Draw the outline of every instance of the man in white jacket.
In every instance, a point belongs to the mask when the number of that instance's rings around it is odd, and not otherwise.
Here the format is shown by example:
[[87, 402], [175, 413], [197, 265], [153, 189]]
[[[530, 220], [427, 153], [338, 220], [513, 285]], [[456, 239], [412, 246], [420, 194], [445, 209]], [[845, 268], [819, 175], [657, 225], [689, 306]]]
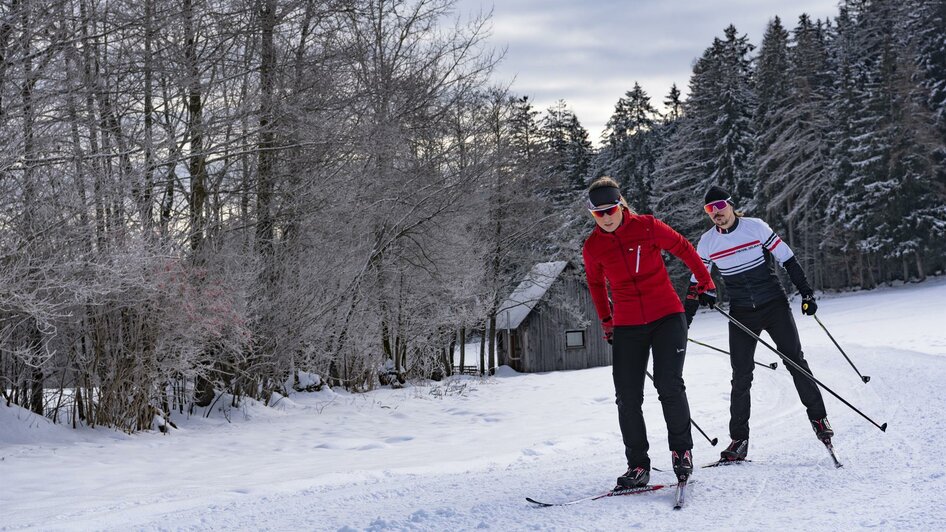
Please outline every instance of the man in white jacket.
[[[785, 293], [774, 271], [773, 259], [783, 266], [802, 296], [802, 313], [813, 316], [818, 308], [813, 293], [802, 269], [789, 246], [761, 219], [745, 217], [736, 212], [729, 193], [721, 187], [713, 186], [704, 195], [704, 209], [715, 225], [702, 235], [697, 246], [697, 251], [708, 270], [716, 265], [725, 284], [727, 298], [730, 303], [730, 315], [757, 335], [764, 331], [768, 332], [780, 352], [811, 374], [810, 368], [804, 358], [794, 319]], [[730, 322], [729, 335], [732, 375], [730, 434], [732, 442], [721, 454], [722, 461], [738, 461], [747, 459], [750, 409], [750, 390], [754, 366], [753, 358], [757, 341]], [[809, 420], [819, 440], [829, 442], [834, 433], [827, 419], [823, 398], [816, 384], [792, 366], [787, 365], [802, 403], [806, 406]], [[696, 279], [691, 277], [691, 288], [685, 304], [687, 323], [691, 322], [699, 305], [694, 289]]]

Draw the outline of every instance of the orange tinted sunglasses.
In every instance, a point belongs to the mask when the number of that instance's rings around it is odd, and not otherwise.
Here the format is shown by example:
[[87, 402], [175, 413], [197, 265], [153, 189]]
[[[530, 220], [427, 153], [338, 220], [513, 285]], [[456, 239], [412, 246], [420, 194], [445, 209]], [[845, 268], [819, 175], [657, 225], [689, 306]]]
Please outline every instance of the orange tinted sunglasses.
[[720, 211], [726, 208], [728, 204], [728, 200], [718, 200], [704, 205], [704, 209], [706, 213], [711, 214], [715, 211]]
[[594, 217], [601, 218], [615, 214], [621, 206], [620, 203], [616, 203], [616, 204], [608, 206], [592, 208], [589, 208], [589, 210]]

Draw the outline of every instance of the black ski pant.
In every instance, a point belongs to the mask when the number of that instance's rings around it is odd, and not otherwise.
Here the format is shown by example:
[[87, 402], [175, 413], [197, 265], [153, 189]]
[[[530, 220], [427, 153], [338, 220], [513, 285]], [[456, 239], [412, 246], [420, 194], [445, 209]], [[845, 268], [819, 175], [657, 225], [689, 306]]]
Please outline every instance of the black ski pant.
[[[797, 330], [788, 301], [784, 298], [779, 298], [754, 308], [732, 307], [730, 315], [758, 336], [763, 331], [767, 332], [781, 353], [811, 374], [809, 366], [803, 355]], [[732, 439], [749, 439], [750, 398], [750, 389], [755, 365], [753, 358], [758, 341], [733, 324], [729, 323], [729, 340], [731, 356], [732, 375], [730, 435]], [[822, 396], [817, 385], [789, 364], [784, 364], [792, 376], [799, 397], [806, 408], [809, 419], [820, 419], [827, 416]]]
[[649, 448], [642, 408], [645, 373], [651, 348], [654, 355], [654, 382], [667, 426], [670, 451], [680, 451], [692, 449], [689, 408], [682, 373], [685, 359], [687, 326], [684, 313], [675, 313], [645, 325], [615, 327], [613, 342], [613, 376], [621, 430], [628, 466], [650, 469]]

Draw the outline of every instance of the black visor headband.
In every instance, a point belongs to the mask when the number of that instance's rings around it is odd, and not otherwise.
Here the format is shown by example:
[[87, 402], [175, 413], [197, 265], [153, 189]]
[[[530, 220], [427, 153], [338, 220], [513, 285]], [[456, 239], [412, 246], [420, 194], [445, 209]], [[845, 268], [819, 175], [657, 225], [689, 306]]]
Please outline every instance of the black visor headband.
[[621, 197], [619, 189], [611, 186], [604, 186], [589, 191], [589, 202], [596, 207], [609, 205], [613, 205], [619, 202]]

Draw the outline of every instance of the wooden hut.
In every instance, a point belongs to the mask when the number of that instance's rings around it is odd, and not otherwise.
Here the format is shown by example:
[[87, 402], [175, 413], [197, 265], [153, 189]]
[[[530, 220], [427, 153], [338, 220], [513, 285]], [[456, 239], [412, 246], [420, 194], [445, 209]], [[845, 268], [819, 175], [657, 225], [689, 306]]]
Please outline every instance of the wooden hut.
[[537, 263], [502, 304], [497, 315], [497, 344], [498, 362], [520, 372], [538, 372], [581, 369], [611, 364], [611, 349], [605, 340], [582, 272], [570, 261]]

